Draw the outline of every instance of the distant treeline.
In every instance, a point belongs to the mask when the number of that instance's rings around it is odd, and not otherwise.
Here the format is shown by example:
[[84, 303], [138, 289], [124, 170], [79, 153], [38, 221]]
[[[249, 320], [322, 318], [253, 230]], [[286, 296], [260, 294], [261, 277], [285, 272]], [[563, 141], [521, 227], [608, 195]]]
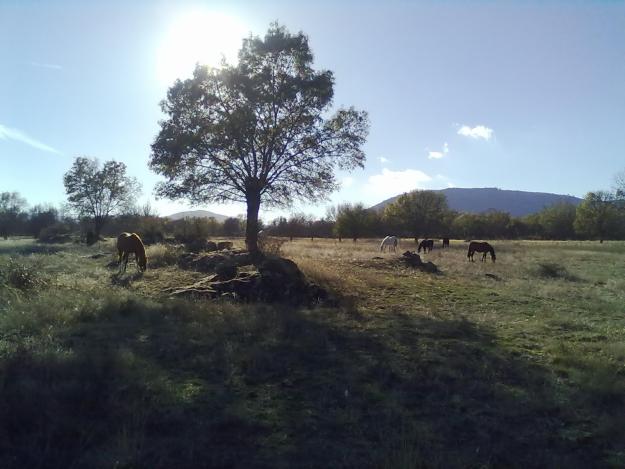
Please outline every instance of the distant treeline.
[[[357, 240], [361, 238], [380, 237], [390, 234], [411, 238], [444, 237], [467, 239], [625, 239], [625, 206], [623, 198], [607, 192], [590, 192], [579, 206], [563, 203], [547, 207], [538, 213], [523, 217], [513, 217], [504, 212], [494, 211], [480, 214], [460, 213], [449, 209], [444, 194], [428, 191], [415, 191], [404, 195], [381, 211], [367, 209], [360, 203], [339, 205], [328, 210], [325, 217], [318, 218], [303, 214], [294, 214], [288, 217], [280, 217], [260, 226], [272, 236], [287, 237], [332, 238]], [[0, 236], [31, 236], [43, 242], [59, 242], [71, 240], [94, 241], [92, 219], [76, 217], [66, 210], [47, 205], [38, 205], [28, 208], [26, 200], [17, 193], [2, 192], [0, 196]], [[174, 221], [158, 216], [148, 204], [110, 217], [101, 231], [101, 236], [113, 236], [123, 231], [138, 232], [147, 243], [161, 242], [168, 239], [180, 242], [192, 242], [206, 238], [244, 236], [245, 220], [241, 218], [229, 218], [222, 222], [212, 218], [190, 218]]]

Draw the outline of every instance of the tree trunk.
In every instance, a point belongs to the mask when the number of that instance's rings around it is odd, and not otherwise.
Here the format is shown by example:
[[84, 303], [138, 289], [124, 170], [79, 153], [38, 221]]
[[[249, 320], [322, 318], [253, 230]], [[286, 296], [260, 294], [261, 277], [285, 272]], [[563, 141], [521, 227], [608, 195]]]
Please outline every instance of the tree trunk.
[[105, 223], [105, 221], [104, 217], [96, 216], [94, 219], [94, 229], [95, 241], [99, 240], [100, 237], [101, 231]]
[[258, 220], [258, 216], [260, 205], [260, 192], [248, 192], [246, 199], [247, 199], [247, 213], [246, 234], [246, 238], [245, 240], [247, 249], [251, 254], [255, 255], [260, 253], [258, 246], [258, 232], [259, 225]]

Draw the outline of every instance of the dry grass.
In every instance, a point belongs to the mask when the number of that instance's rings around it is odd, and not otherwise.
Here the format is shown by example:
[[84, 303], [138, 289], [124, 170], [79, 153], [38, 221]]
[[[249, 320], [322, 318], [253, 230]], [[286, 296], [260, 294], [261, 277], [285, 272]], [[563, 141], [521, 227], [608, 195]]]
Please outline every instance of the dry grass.
[[[0, 269], [11, 260], [27, 278], [33, 269], [45, 281], [25, 290], [0, 282], [0, 459], [8, 467], [187, 467], [621, 467], [625, 464], [623, 419], [625, 415], [625, 316], [625, 243], [539, 242], [494, 241], [498, 262], [467, 262], [465, 242], [452, 240], [451, 248], [421, 255], [439, 267], [440, 275], [431, 275], [403, 266], [401, 251], [416, 249], [413, 242], [403, 242], [397, 253], [379, 253], [379, 241], [294, 240], [280, 247], [313, 280], [338, 292], [350, 308], [308, 310], [274, 306], [166, 299], [165, 288], [196, 282], [204, 274], [178, 269], [169, 246], [150, 246], [148, 271], [117, 276], [107, 257], [92, 259], [90, 255], [112, 249], [109, 243], [89, 248], [71, 245], [40, 246], [26, 240], [0, 242]], [[544, 266], [557, 274], [544, 276]]]

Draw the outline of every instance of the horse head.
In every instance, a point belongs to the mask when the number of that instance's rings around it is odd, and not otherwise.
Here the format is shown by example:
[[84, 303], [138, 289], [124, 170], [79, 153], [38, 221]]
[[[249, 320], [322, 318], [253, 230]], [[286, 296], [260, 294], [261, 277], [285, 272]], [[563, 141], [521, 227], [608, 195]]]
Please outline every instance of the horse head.
[[145, 253], [140, 253], [137, 257], [137, 264], [138, 266], [140, 271], [143, 272], [147, 269], [147, 257]]

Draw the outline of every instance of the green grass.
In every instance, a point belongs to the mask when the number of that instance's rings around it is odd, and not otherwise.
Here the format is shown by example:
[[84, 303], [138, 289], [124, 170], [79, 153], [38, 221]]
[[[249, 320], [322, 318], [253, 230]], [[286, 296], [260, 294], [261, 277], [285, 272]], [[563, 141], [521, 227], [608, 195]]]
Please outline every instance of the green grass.
[[[625, 265], [625, 243], [539, 242], [498, 242], [496, 263], [467, 262], [465, 243], [452, 241], [452, 249], [424, 254], [442, 270], [441, 275], [428, 275], [403, 266], [399, 254], [380, 254], [375, 241], [344, 242], [296, 240], [281, 249], [318, 282], [337, 291], [344, 305], [333, 309], [291, 309], [283, 306], [171, 300], [162, 293], [168, 286], [191, 283], [202, 275], [177, 269], [167, 248], [151, 247], [154, 264], [144, 275], [136, 275], [132, 264], [121, 281], [107, 264], [113, 257], [89, 258], [94, 252], [112, 252], [111, 246], [54, 245], [43, 248], [27, 240], [0, 241], [0, 273], [11, 267], [38, 280], [22, 289], [2, 278], [0, 285], [0, 459], [4, 467], [386, 467], [622, 467], [625, 463]], [[415, 249], [407, 241], [400, 250]]]

